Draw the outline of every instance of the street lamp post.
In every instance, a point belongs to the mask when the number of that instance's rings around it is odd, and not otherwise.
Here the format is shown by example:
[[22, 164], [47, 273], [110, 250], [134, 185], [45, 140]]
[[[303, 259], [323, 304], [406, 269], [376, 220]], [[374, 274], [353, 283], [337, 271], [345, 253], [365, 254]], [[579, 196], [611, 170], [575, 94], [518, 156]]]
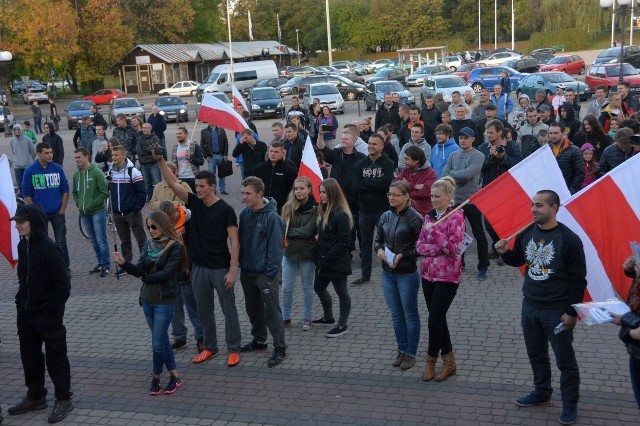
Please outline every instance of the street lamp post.
[[618, 21], [620, 24], [620, 42], [619, 65], [619, 73], [618, 80], [620, 84], [624, 81], [623, 76], [623, 66], [624, 44], [624, 29], [628, 8], [632, 0], [604, 0], [600, 0], [600, 4], [603, 9], [607, 10], [614, 7], [614, 1], [617, 3], [617, 8], [620, 16]]
[[300, 53], [299, 35], [299, 29], [297, 28], [295, 29], [296, 33], [297, 46], [298, 58], [298, 66], [300, 66], [301, 65], [300, 60]]
[[[0, 100], [3, 105], [3, 121], [4, 127], [5, 137], [10, 137], [11, 135], [10, 122], [8, 118], [7, 113], [6, 105], [4, 99], [5, 97], [3, 84], [4, 80], [3, 78], [0, 82]], [[12, 61], [13, 57], [11, 53], [7, 51], [0, 51], [0, 66], [6, 66]], [[11, 95], [9, 91], [9, 98]]]
[[327, 30], [328, 46], [328, 55], [329, 65], [333, 65], [332, 56], [332, 49], [331, 36], [330, 21], [329, 0], [325, 0], [326, 6], [326, 26]]

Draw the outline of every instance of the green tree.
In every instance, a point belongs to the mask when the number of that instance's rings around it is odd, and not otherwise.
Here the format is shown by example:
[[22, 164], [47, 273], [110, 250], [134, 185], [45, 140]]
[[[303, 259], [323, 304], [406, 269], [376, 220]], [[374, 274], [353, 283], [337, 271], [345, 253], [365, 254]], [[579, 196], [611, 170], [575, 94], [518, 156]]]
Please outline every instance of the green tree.
[[194, 13], [193, 20], [190, 31], [186, 34], [186, 40], [190, 42], [203, 43], [213, 43], [226, 38], [227, 31], [226, 30], [225, 21], [221, 19], [221, 10], [225, 7], [226, 1], [220, 0], [192, 0], [191, 3]]
[[122, 0], [123, 18], [125, 25], [134, 32], [134, 44], [159, 43], [184, 43], [192, 27], [194, 12], [190, 0]]

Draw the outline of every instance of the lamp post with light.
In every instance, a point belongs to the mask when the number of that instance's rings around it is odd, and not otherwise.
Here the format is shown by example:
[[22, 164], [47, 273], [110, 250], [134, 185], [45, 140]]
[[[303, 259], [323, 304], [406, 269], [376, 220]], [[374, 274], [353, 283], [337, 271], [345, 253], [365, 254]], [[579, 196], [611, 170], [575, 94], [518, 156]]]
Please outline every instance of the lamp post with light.
[[300, 52], [299, 35], [299, 29], [297, 28], [295, 29], [296, 35], [297, 44], [298, 60], [298, 66], [302, 65], [301, 64], [300, 55], [301, 54]]
[[[615, 8], [618, 12], [620, 16], [619, 20], [620, 26], [620, 42], [619, 65], [619, 73], [618, 80], [620, 84], [624, 81], [623, 76], [624, 43], [624, 28], [629, 5], [631, 4], [632, 0], [600, 0], [600, 5], [603, 9], [607, 10]], [[614, 7], [614, 2], [616, 3]]]
[[[10, 122], [7, 115], [6, 104], [4, 98], [5, 98], [4, 87], [2, 83], [4, 83], [4, 76], [0, 81], [0, 99], [3, 105], [3, 119], [5, 136], [10, 138], [11, 134]], [[4, 67], [9, 65], [13, 58], [11, 53], [7, 51], [0, 51], [0, 67]], [[9, 99], [11, 95], [9, 91], [9, 95], [7, 98]]]

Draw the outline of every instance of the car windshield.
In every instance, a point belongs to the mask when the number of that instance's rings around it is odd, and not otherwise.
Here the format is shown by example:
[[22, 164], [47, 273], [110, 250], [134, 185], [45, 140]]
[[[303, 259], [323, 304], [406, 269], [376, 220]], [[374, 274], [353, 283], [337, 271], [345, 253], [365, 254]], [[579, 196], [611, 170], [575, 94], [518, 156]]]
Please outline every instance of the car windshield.
[[605, 50], [598, 55], [598, 57], [618, 57], [620, 53], [620, 48], [618, 47], [613, 47]]
[[333, 94], [339, 93], [336, 87], [332, 85], [320, 85], [318, 86], [312, 87], [310, 91], [310, 96], [315, 96]]
[[213, 83], [217, 80], [220, 75], [219, 73], [211, 73], [208, 77], [205, 83]]
[[389, 75], [390, 71], [391, 70], [380, 70], [382, 71], [378, 71], [374, 76], [375, 77], [387, 77]]
[[441, 79], [437, 80], [437, 87], [440, 88], [450, 88], [464, 86], [467, 84], [460, 78], [444, 78], [446, 79]]
[[[638, 73], [636, 69], [631, 65], [624, 62], [623, 67], [623, 75], [638, 75]], [[619, 65], [615, 65], [617, 66], [608, 67], [608, 76], [611, 77], [618, 76], [620, 75], [619, 70]]]
[[296, 76], [287, 81], [287, 84], [296, 84], [300, 82], [300, 81], [304, 78], [300, 76]]
[[434, 67], [425, 66], [417, 68], [414, 72], [414, 74], [429, 74], [433, 68]]
[[251, 96], [253, 100], [259, 100], [274, 99], [278, 97], [277, 92], [274, 90], [254, 90], [256, 91], [252, 91], [252, 96]]
[[94, 105], [94, 103], [92, 102], [87, 101], [85, 102], [79, 101], [77, 102], [71, 102], [69, 105], [69, 111], [89, 110], [90, 106]]
[[564, 73], [560, 72], [556, 73], [550, 74], [544, 74], [545, 80], [549, 83], [556, 83], [573, 82], [577, 81], [571, 77]]
[[117, 108], [128, 108], [139, 107], [137, 100], [133, 99], [118, 99], [120, 100], [115, 100], [114, 107]]
[[391, 93], [395, 92], [404, 91], [405, 90], [401, 84], [397, 82], [389, 82], [385, 83], [379, 84], [376, 87], [376, 92], [381, 93], [391, 92]]
[[555, 64], [562, 64], [566, 63], [568, 58], [566, 57], [555, 57], [548, 61], [549, 66], [550, 65]]
[[502, 63], [502, 66], [507, 66], [513, 68], [513, 67], [516, 63], [518, 60], [516, 59], [512, 59], [514, 60], [509, 60]]
[[182, 105], [184, 104], [182, 100], [178, 97], [159, 97], [156, 101], [156, 105], [159, 106], [165, 106]]

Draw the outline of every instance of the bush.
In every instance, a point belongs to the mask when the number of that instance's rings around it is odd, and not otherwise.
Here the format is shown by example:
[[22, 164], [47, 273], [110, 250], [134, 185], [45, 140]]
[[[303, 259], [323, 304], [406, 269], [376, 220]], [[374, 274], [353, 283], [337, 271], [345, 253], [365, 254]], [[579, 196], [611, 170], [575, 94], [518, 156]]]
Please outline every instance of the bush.
[[[339, 61], [352, 61], [364, 59], [365, 55], [361, 49], [348, 49], [350, 50], [332, 51], [332, 58], [334, 62]], [[330, 65], [329, 63], [328, 52], [323, 52], [317, 53], [317, 57], [314, 62], [318, 65]]]
[[537, 32], [532, 34], [529, 42], [529, 46], [531, 50], [539, 48], [544, 48], [551, 47], [555, 45], [564, 45], [565, 51], [572, 51], [588, 49], [590, 47], [594, 37], [594, 34], [586, 32], [582, 29], [572, 28], [574, 29], [568, 29], [553, 31]]

